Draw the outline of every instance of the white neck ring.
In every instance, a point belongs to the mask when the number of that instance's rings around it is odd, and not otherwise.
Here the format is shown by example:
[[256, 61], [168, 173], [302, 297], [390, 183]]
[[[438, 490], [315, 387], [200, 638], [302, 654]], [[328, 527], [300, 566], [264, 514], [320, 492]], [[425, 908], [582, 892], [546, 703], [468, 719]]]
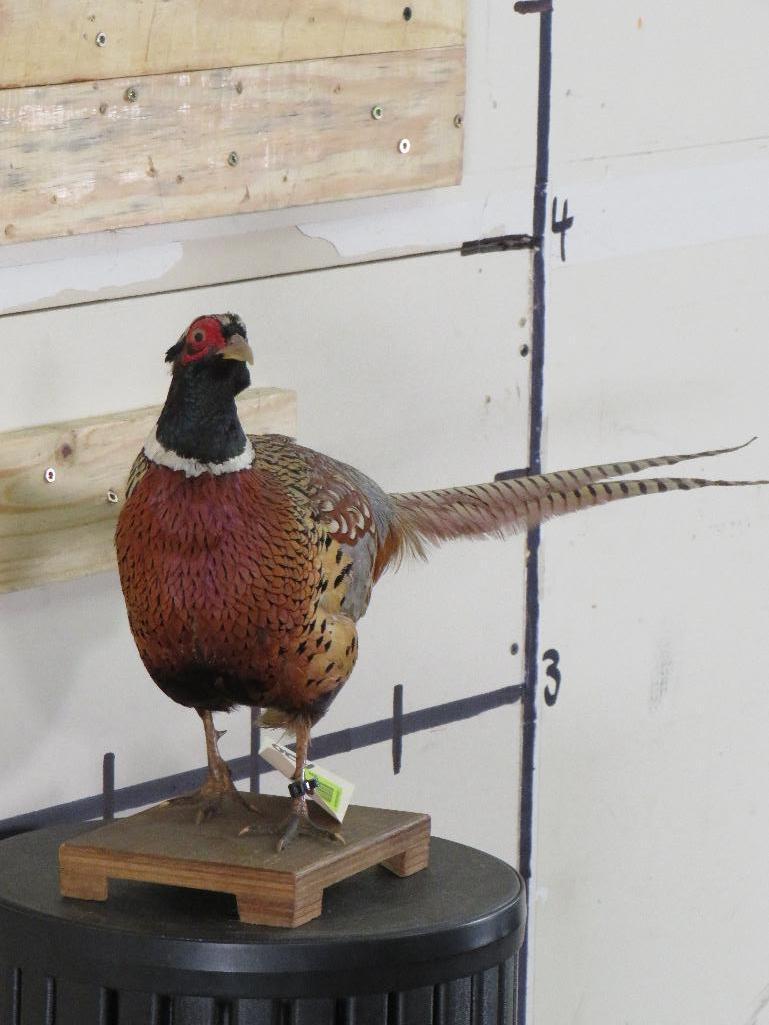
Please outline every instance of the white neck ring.
[[145, 455], [150, 461], [173, 470], [184, 472], [187, 477], [196, 477], [206, 473], [218, 475], [241, 471], [250, 467], [254, 460], [254, 451], [250, 439], [246, 438], [246, 445], [243, 452], [221, 463], [207, 463], [181, 456], [172, 450], [166, 449], [158, 440], [154, 428], [145, 442], [143, 449]]

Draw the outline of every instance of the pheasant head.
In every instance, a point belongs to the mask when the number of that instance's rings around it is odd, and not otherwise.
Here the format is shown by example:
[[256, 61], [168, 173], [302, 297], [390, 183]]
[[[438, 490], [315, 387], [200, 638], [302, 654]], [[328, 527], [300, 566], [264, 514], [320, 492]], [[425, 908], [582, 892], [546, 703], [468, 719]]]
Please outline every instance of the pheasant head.
[[244, 323], [236, 314], [220, 314], [197, 317], [165, 356], [172, 367], [172, 382], [154, 435], [145, 446], [146, 453], [156, 462], [197, 475], [207, 469], [222, 473], [222, 467], [235, 468], [232, 461], [249, 457], [250, 447], [237, 415], [234, 397], [251, 383], [247, 364], [254, 362]]

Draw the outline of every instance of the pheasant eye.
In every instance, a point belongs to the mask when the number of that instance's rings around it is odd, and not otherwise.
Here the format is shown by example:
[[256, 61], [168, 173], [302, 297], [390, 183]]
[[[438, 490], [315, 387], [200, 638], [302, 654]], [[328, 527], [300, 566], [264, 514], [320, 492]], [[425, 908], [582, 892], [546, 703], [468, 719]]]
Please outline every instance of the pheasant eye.
[[218, 319], [214, 317], [202, 317], [195, 320], [189, 327], [184, 338], [183, 353], [180, 359], [183, 365], [204, 360], [210, 355], [225, 347], [226, 342], [222, 334]]

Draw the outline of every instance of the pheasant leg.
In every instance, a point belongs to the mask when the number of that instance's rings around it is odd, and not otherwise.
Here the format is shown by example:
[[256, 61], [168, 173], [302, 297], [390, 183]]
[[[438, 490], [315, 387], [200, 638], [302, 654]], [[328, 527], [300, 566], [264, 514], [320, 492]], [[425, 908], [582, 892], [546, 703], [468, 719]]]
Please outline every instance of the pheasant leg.
[[[291, 809], [288, 816], [277, 824], [276, 831], [278, 836], [277, 851], [283, 851], [297, 835], [306, 835], [333, 840], [344, 843], [341, 834], [318, 825], [310, 818], [306, 793], [291, 798]], [[291, 779], [295, 782], [304, 783], [304, 772], [307, 760], [310, 736], [310, 726], [302, 722], [296, 729], [296, 754], [295, 769]]]
[[202, 720], [205, 732], [208, 767], [208, 776], [200, 788], [190, 794], [173, 799], [168, 803], [189, 806], [196, 810], [195, 819], [197, 825], [214, 816], [245, 811], [252, 815], [253, 809], [234, 785], [230, 771], [218, 748], [218, 739], [222, 734], [215, 729], [211, 712], [197, 709]]
[[[277, 851], [282, 851], [300, 834], [345, 843], [341, 833], [315, 823], [310, 816], [306, 793], [302, 793], [290, 799], [290, 810], [288, 815], [274, 823], [251, 826], [241, 831], [241, 835], [249, 832], [261, 834], [270, 833], [277, 836]], [[310, 725], [301, 722], [296, 728], [296, 754], [295, 769], [292, 775], [292, 783], [303, 783], [310, 737]]]
[[310, 816], [306, 796], [291, 798], [291, 810], [288, 816], [279, 822], [275, 828], [278, 838], [276, 849], [280, 851], [284, 850], [297, 835], [306, 835], [324, 839], [330, 839], [343, 844], [344, 840], [340, 833], [315, 823]]

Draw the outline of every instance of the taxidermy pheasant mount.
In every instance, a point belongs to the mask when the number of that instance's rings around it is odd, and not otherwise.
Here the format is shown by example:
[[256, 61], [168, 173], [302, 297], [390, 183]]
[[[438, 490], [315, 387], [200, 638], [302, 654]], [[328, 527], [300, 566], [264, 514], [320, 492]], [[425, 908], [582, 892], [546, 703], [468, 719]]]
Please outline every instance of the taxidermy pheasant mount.
[[551, 517], [631, 497], [706, 487], [766, 483], [678, 478], [611, 480], [646, 469], [729, 452], [734, 448], [600, 465], [465, 487], [404, 494], [388, 494], [360, 471], [278, 435], [246, 436], [239, 421], [234, 397], [249, 385], [252, 356], [242, 319], [232, 313], [197, 317], [165, 357], [173, 367], [170, 388], [156, 428], [133, 465], [116, 533], [118, 566], [132, 633], [147, 672], [168, 697], [197, 711], [204, 723], [209, 773], [200, 791], [179, 800], [192, 804], [199, 820], [243, 802], [219, 751], [211, 713], [245, 705], [263, 708], [262, 724], [289, 728], [296, 735], [296, 760], [288, 816], [280, 822], [254, 829], [275, 831], [280, 850], [299, 832], [320, 832], [309, 817], [304, 772], [311, 732], [352, 672], [357, 656], [356, 622], [366, 611], [374, 583], [405, 556], [424, 557], [428, 546], [463, 537], [499, 536], [527, 529]]

